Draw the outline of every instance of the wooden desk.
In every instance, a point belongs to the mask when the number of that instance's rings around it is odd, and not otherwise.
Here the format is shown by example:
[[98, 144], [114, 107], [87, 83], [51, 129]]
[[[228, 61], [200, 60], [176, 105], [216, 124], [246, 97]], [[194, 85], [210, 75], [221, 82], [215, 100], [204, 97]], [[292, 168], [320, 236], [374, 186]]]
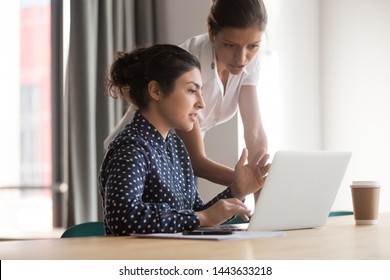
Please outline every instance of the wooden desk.
[[153, 259], [184, 260], [197, 259], [201, 260], [214, 259], [295, 259], [299, 260], [306, 259], [367, 259], [390, 259], [390, 213], [382, 213], [378, 225], [364, 226], [355, 226], [353, 216], [346, 216], [329, 218], [325, 226], [316, 229], [288, 231], [284, 237], [233, 241], [226, 241], [162, 239], [149, 239], [130, 237], [93, 237], [75, 238], [0, 242], [0, 259], [91, 259], [95, 260], [102, 259], [136, 259], [140, 260]]

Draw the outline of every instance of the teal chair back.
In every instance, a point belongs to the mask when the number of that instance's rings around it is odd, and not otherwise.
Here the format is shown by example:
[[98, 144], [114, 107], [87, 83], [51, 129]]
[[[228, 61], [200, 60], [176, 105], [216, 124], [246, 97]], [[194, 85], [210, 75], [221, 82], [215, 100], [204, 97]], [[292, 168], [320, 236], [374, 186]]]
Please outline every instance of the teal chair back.
[[61, 238], [76, 237], [98, 236], [104, 236], [105, 234], [104, 226], [103, 222], [85, 222], [87, 223], [83, 223], [72, 226], [65, 230], [66, 231], [62, 234]]
[[329, 213], [329, 217], [342, 216], [349, 215], [353, 215], [353, 212], [351, 211], [333, 211]]
[[231, 220], [228, 222], [226, 223], [229, 224], [237, 224], [244, 223], [248, 223], [249, 221], [248, 222], [243, 220], [240, 216], [236, 215], [238, 216], [236, 216]]

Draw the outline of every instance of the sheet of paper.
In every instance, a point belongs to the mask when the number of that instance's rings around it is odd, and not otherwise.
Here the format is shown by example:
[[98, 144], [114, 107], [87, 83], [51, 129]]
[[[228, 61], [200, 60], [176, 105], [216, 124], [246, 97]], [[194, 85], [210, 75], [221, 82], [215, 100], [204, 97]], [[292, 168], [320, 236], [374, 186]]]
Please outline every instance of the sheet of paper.
[[181, 239], [185, 239], [208, 240], [238, 240], [251, 239], [264, 238], [279, 237], [284, 236], [285, 233], [281, 231], [233, 231], [232, 234], [224, 235], [184, 235], [181, 233], [166, 233], [144, 234], [134, 234], [130, 235], [143, 238], [162, 238]]

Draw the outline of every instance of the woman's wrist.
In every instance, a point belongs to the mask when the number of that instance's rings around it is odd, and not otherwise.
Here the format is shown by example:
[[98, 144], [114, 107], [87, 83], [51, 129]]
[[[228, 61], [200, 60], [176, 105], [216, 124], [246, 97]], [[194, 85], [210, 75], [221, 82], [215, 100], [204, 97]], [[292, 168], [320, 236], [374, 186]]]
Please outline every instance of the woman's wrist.
[[239, 189], [236, 185], [234, 181], [230, 186], [232, 195], [233, 197], [238, 199], [242, 201], [246, 196], [246, 195], [241, 193], [239, 190]]
[[205, 214], [204, 211], [199, 211], [201, 212], [195, 212], [196, 215], [199, 221], [199, 226], [204, 226], [206, 225], [206, 221], [207, 219]]

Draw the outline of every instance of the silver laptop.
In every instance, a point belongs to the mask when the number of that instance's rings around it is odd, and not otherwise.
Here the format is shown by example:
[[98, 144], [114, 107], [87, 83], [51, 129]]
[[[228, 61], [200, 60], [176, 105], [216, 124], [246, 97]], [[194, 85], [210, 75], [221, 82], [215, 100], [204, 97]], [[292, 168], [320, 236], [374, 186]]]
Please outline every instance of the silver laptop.
[[270, 170], [264, 185], [256, 202], [254, 212], [249, 223], [236, 225], [222, 225], [221, 228], [241, 228], [246, 226], [248, 231], [261, 231], [288, 230], [319, 227], [325, 223], [331, 209], [351, 157], [351, 152], [311, 151], [279, 151], [274, 156]]

